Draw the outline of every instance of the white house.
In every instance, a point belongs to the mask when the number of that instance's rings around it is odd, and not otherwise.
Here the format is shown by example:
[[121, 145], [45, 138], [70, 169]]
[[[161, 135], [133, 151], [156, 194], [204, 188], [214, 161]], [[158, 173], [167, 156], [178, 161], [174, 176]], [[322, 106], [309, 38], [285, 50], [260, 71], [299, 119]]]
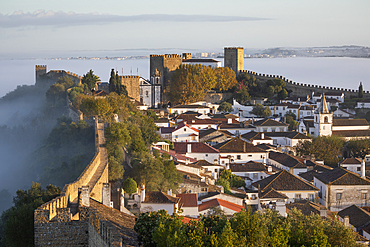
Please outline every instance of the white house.
[[275, 191], [285, 195], [288, 197], [288, 202], [293, 202], [296, 200], [306, 199], [312, 201], [314, 201], [317, 195], [319, 189], [316, 187], [285, 170], [280, 171], [282, 172], [277, 173], [258, 181], [253, 183], [252, 185], [254, 188], [259, 190], [262, 194], [274, 189]]
[[175, 196], [181, 199], [180, 202], [182, 205], [181, 207], [182, 211], [181, 215], [192, 217], [197, 217], [199, 216], [198, 205], [198, 195], [194, 193], [185, 193], [181, 194], [178, 194]]
[[356, 108], [370, 108], [370, 98], [366, 98], [368, 99], [365, 99], [361, 101], [357, 102]]
[[311, 138], [299, 132], [293, 131], [290, 131], [286, 132], [268, 132], [264, 135], [272, 139], [273, 143], [271, 144], [276, 145], [291, 147], [295, 147], [300, 141], [311, 141]]
[[360, 176], [365, 177], [365, 160], [362, 160], [358, 158], [347, 158], [339, 164], [343, 168], [355, 173], [359, 174]]
[[220, 164], [224, 166], [231, 163], [244, 163], [248, 161], [256, 161], [261, 162], [268, 157], [268, 152], [262, 149], [257, 147], [250, 143], [244, 141], [236, 137], [224, 142], [213, 146], [218, 149], [220, 154]]
[[214, 163], [219, 161], [219, 151], [215, 148], [205, 143], [199, 142], [193, 142], [189, 143], [185, 142], [175, 142], [174, 145], [174, 151], [179, 154], [187, 156], [197, 160], [205, 160], [210, 163]]
[[[238, 164], [230, 164], [229, 166], [230, 170], [233, 174], [238, 176], [244, 179], [247, 187], [250, 187], [252, 183], [265, 178], [269, 176], [268, 171], [264, 164], [260, 163], [261, 162], [247, 161], [249, 162]], [[270, 172], [272, 172], [271, 166], [270, 168]]]
[[314, 185], [320, 189], [319, 198], [319, 202], [330, 210], [333, 211], [339, 211], [353, 204], [360, 206], [369, 206], [370, 181], [357, 175], [342, 168], [337, 168], [318, 174], [314, 174]]
[[184, 122], [182, 122], [172, 131], [171, 136], [171, 141], [174, 142], [198, 142], [199, 140], [199, 130], [194, 128], [190, 126]]
[[263, 143], [273, 145], [273, 139], [267, 136], [264, 132], [259, 132], [251, 131], [249, 132], [244, 134], [240, 136], [241, 139], [248, 142], [252, 143], [254, 145], [265, 144]]
[[201, 113], [199, 114], [209, 114], [210, 112], [210, 108], [206, 106], [200, 105], [178, 105], [168, 108], [169, 115], [170, 114], [181, 114], [189, 111]]
[[284, 123], [268, 118], [267, 118], [260, 120], [256, 121], [252, 121], [252, 125], [256, 127], [256, 132], [284, 132], [288, 131], [288, 126], [290, 126], [286, 123]]
[[179, 210], [179, 206], [180, 198], [174, 197], [172, 195], [172, 190], [169, 190], [167, 194], [158, 191], [154, 192], [145, 192], [145, 187], [143, 186], [140, 197], [141, 199], [140, 207], [140, 211], [141, 213], [145, 212], [162, 210], [163, 209], [165, 210], [171, 215]]
[[290, 155], [286, 153], [282, 153], [278, 152], [270, 151], [268, 156], [268, 160], [267, 163], [276, 167], [280, 169], [285, 170], [297, 176], [298, 174], [302, 173], [307, 172], [307, 165], [303, 162], [297, 157]]

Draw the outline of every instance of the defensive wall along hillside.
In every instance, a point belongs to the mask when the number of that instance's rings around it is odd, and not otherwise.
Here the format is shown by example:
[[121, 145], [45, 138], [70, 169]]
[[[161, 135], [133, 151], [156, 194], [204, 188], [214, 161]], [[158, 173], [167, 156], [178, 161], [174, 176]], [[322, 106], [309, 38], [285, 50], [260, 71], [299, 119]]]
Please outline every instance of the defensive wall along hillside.
[[34, 211], [34, 224], [35, 246], [124, 246], [128, 243], [134, 246], [136, 245], [136, 234], [132, 229], [135, 223], [135, 217], [129, 214], [126, 214], [109, 207], [110, 201], [110, 189], [108, 181], [108, 164], [106, 148], [103, 146], [105, 142], [104, 133], [104, 124], [95, 120], [95, 136], [96, 152], [92, 160], [75, 182], [65, 185], [60, 196], [42, 205]]
[[[252, 76], [254, 76], [258, 79], [262, 81], [272, 80], [276, 78], [281, 79], [286, 83], [286, 88], [292, 91], [292, 95], [300, 96], [311, 95], [313, 91], [317, 94], [326, 93], [344, 93], [347, 98], [352, 97], [350, 96], [357, 97], [358, 95], [358, 90], [349, 89], [343, 88], [332, 87], [317, 85], [306, 84], [302, 83], [298, 83], [288, 79], [280, 75], [271, 75], [258, 73], [251, 71], [247, 70], [243, 70], [239, 73], [246, 73]], [[370, 98], [370, 91], [364, 91], [364, 98]]]

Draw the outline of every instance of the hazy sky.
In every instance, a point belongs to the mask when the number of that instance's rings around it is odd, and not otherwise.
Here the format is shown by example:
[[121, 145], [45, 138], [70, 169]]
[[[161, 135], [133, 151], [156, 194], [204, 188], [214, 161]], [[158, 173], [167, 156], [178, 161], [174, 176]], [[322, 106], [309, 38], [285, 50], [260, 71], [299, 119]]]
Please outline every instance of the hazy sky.
[[259, 48], [299, 46], [360, 45], [370, 46], [370, 16], [368, 12], [370, 8], [369, 0], [267, 0], [188, 0], [184, 1], [168, 0], [107, 0], [103, 1], [85, 0], [1, 0], [0, 5], [0, 54], [22, 54], [57, 51], [104, 50], [152, 48], [169, 48], [198, 49], [206, 51], [221, 50], [225, 46], [242, 46], [246, 48]]

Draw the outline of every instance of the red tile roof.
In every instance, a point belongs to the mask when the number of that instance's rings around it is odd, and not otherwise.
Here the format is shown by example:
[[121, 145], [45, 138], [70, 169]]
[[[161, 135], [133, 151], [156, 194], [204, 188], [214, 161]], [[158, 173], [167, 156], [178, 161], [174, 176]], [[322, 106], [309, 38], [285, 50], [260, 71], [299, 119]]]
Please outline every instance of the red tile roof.
[[217, 199], [217, 198], [201, 203], [198, 208], [199, 212], [206, 210], [212, 207], [222, 206], [223, 207], [230, 209], [234, 211], [239, 212], [245, 209], [244, 207], [227, 201], [221, 199]]
[[181, 198], [180, 202], [182, 203], [182, 207], [197, 207], [198, 205], [198, 198], [197, 194], [191, 194], [186, 193], [182, 194], [177, 194], [176, 197]]
[[358, 158], [347, 158], [342, 162], [339, 164], [362, 164], [362, 161]]
[[205, 143], [193, 142], [174, 142], [174, 149], [176, 153], [182, 154], [186, 154], [187, 152], [187, 145], [191, 145], [191, 152], [194, 153], [218, 153], [220, 152], [216, 149]]

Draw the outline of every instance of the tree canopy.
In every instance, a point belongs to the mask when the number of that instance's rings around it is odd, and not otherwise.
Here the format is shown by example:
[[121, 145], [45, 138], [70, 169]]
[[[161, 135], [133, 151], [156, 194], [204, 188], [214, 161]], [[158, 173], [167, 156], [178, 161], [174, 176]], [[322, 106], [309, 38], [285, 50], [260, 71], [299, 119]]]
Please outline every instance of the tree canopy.
[[184, 64], [179, 66], [179, 68], [174, 71], [169, 87], [169, 90], [167, 90], [167, 94], [172, 104], [185, 104], [203, 100], [207, 90], [216, 89], [214, 90], [225, 91], [229, 90], [237, 84], [235, 73], [230, 69], [226, 67], [218, 68], [214, 69], [203, 65], [192, 65]]
[[223, 102], [222, 102], [218, 108], [218, 111], [223, 112], [231, 112], [233, 108], [232, 109], [232, 104], [229, 103], [225, 101]]
[[255, 115], [259, 117], [267, 117], [272, 115], [272, 113], [269, 107], [268, 106], [264, 106], [260, 104], [256, 104], [253, 108], [251, 112], [250, 113]]
[[327, 247], [332, 246], [346, 246], [353, 247], [358, 246], [355, 240], [355, 233], [352, 229], [345, 227], [338, 219], [322, 218], [316, 214], [306, 216], [294, 208], [287, 217], [280, 216], [276, 211], [266, 210], [263, 214], [256, 212], [253, 213], [250, 209], [235, 214], [230, 218], [220, 215], [203, 216], [197, 221], [193, 220], [188, 223], [184, 223], [181, 216], [175, 214], [170, 216], [163, 210], [156, 212], [149, 212], [140, 215], [134, 228], [139, 235], [138, 239], [145, 246], [244, 246], [248, 247], [261, 246], [308, 246], [312, 247], [321, 246]]
[[122, 187], [126, 193], [130, 194], [130, 195], [136, 192], [137, 190], [137, 185], [136, 181], [131, 178], [128, 178], [123, 182]]
[[46, 189], [42, 189], [41, 185], [37, 183], [32, 183], [30, 190], [18, 190], [13, 200], [14, 206], [2, 213], [0, 225], [4, 227], [4, 234], [1, 240], [2, 246], [34, 246], [34, 210], [44, 203], [51, 200], [60, 194], [61, 191], [59, 187], [48, 185]]
[[336, 167], [341, 159], [338, 157], [341, 155], [343, 147], [345, 142], [341, 138], [334, 136], [320, 136], [315, 138], [311, 141], [307, 141], [299, 142], [296, 149], [298, 155], [309, 155], [313, 154], [317, 158], [324, 160], [325, 164], [331, 166]]
[[97, 83], [100, 82], [100, 78], [94, 74], [92, 69], [90, 69], [90, 71], [83, 76], [82, 80], [82, 84], [83, 84], [87, 85], [88, 89], [92, 89], [95, 88]]
[[120, 78], [118, 74], [118, 71], [115, 72], [113, 68], [111, 71], [109, 82], [109, 90], [110, 94], [112, 92], [118, 93], [116, 94], [121, 95], [127, 96], [128, 94], [127, 90], [125, 85], [122, 84]]

